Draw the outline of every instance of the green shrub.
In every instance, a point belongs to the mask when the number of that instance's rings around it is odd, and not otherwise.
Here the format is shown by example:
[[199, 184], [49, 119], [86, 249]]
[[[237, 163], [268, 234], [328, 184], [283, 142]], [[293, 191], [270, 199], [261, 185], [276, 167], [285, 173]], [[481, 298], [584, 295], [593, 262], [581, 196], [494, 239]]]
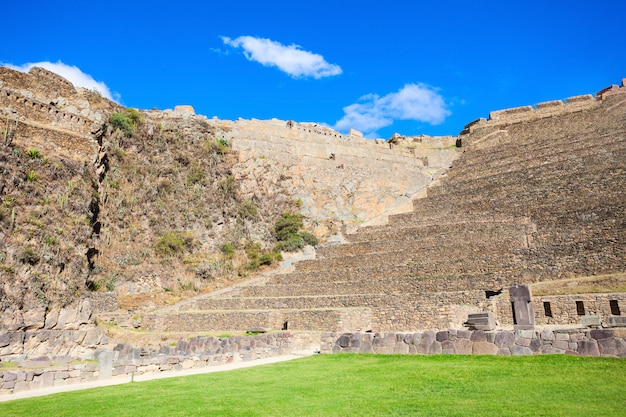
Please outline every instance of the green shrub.
[[281, 217], [276, 223], [274, 233], [275, 238], [278, 242], [275, 248], [276, 251], [284, 251], [289, 252], [301, 249], [306, 245], [317, 245], [318, 241], [316, 237], [310, 233], [302, 231], [300, 231], [303, 227], [303, 216], [299, 214], [285, 213]]
[[291, 236], [288, 240], [280, 241], [276, 244], [275, 250], [280, 251], [289, 252], [293, 252], [303, 248], [305, 244], [303, 238], [296, 234]]
[[259, 265], [271, 265], [274, 261], [274, 256], [270, 253], [266, 253], [259, 258]]
[[124, 133], [128, 137], [132, 136], [134, 131], [142, 122], [142, 117], [138, 110], [131, 108], [126, 108], [123, 112], [119, 113], [115, 113], [111, 114], [109, 121], [110, 125], [114, 130], [118, 130]]
[[24, 264], [27, 264], [34, 265], [38, 263], [40, 259], [40, 257], [32, 248], [28, 247], [27, 247], [22, 250], [22, 251], [18, 257], [18, 260]]
[[155, 252], [161, 256], [174, 256], [182, 254], [183, 252], [191, 250], [193, 246], [193, 234], [190, 232], [169, 232], [160, 237], [155, 246]]
[[218, 182], [217, 187], [223, 197], [236, 197], [237, 193], [237, 189], [234, 177], [231, 175], [223, 179]]
[[27, 152], [27, 156], [32, 159], [40, 159], [42, 156], [39, 150], [35, 149], [29, 149]]
[[258, 213], [257, 207], [256, 206], [252, 201], [248, 200], [247, 200], [243, 202], [239, 208], [238, 213], [240, 218], [247, 219], [252, 219], [256, 217]]
[[262, 249], [261, 244], [250, 239], [248, 239], [245, 244], [244, 246], [244, 250], [249, 259], [256, 259], [260, 257], [262, 252]]
[[206, 176], [204, 172], [201, 168], [197, 166], [193, 166], [188, 173], [184, 183], [188, 186], [194, 185], [195, 184], [204, 182]]
[[230, 242], [226, 242], [220, 245], [220, 250], [223, 255], [228, 259], [232, 259], [233, 258], [235, 253], [235, 249], [234, 245]]
[[216, 152], [221, 155], [224, 155], [230, 152], [230, 145], [229, 143], [226, 139], [222, 138], [215, 143], [217, 143], [217, 147]]
[[30, 170], [26, 175], [26, 181], [29, 182], [33, 182], [37, 181], [38, 177], [37, 173], [33, 170]]
[[318, 244], [319, 242], [317, 238], [312, 234], [308, 232], [300, 232], [299, 234], [302, 238], [303, 239], [305, 244], [308, 245], [314, 246]]
[[279, 241], [286, 241], [290, 239], [295, 235], [297, 236], [298, 232], [303, 226], [302, 215], [298, 214], [288, 213], [284, 213], [281, 217], [276, 223], [274, 232], [275, 238]]

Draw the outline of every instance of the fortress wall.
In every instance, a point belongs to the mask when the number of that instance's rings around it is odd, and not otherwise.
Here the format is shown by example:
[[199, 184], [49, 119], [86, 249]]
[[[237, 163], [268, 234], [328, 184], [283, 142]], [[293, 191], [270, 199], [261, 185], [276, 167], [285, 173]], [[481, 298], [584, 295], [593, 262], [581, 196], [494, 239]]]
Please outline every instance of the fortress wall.
[[53, 152], [78, 161], [89, 161], [93, 159], [97, 152], [98, 148], [97, 142], [90, 136], [84, 136], [72, 132], [59, 129], [52, 129], [48, 127], [39, 126], [22, 121], [14, 121], [11, 127], [17, 125], [13, 142], [25, 148], [35, 148], [41, 150], [44, 155], [48, 152]]
[[[582, 316], [577, 309], [577, 302], [581, 302], [584, 307], [584, 314], [589, 315], [598, 315], [602, 317], [612, 316], [611, 301], [617, 304], [619, 309], [622, 314], [626, 313], [626, 293], [604, 293], [600, 294], [583, 294], [565, 295], [533, 296], [532, 301], [535, 314], [535, 322], [537, 325], [568, 324], [579, 324]], [[497, 319], [501, 325], [513, 325], [510, 300], [503, 297], [497, 301], [496, 308], [496, 315]], [[549, 310], [547, 311], [543, 303], [549, 303]], [[552, 317], [546, 315], [546, 312], [551, 313]]]
[[475, 120], [464, 126], [463, 134], [472, 133], [476, 130], [523, 122], [540, 118], [555, 116], [590, 109], [601, 105], [602, 101], [609, 97], [617, 95], [626, 95], [626, 79], [624, 79], [621, 86], [613, 85], [598, 92], [595, 98], [590, 94], [570, 97], [564, 101], [557, 100], [540, 103], [533, 106], [526, 106], [511, 108], [490, 112], [489, 119], [481, 118]]
[[251, 153], [256, 156], [270, 156], [274, 154], [291, 154], [297, 157], [311, 157], [319, 159], [329, 159], [334, 160], [336, 164], [349, 164], [357, 166], [370, 166], [372, 160], [398, 164], [404, 167], [416, 166], [423, 167], [422, 160], [418, 159], [411, 153], [405, 153], [381, 152], [377, 149], [347, 144], [343, 145], [338, 143], [326, 143], [318, 141], [309, 142], [299, 139], [284, 138], [273, 136], [264, 137], [260, 135], [256, 137], [231, 137], [233, 149], [245, 154]]
[[28, 90], [29, 94], [34, 94], [39, 99], [48, 101], [54, 98], [61, 96], [68, 98], [77, 98], [78, 93], [75, 87], [68, 81], [64, 78], [54, 73], [39, 67], [32, 67], [29, 72], [25, 73], [0, 66], [0, 78], [4, 87], [16, 90]]
[[157, 374], [175, 375], [182, 370], [202, 368], [236, 362], [247, 362], [305, 350], [319, 350], [321, 354], [354, 353], [399, 354], [442, 354], [519, 355], [566, 354], [586, 356], [626, 357], [626, 328], [588, 330], [576, 328], [549, 330], [499, 330], [493, 331], [467, 330], [460, 327], [441, 331], [429, 330], [414, 332], [307, 332], [303, 333], [285, 332], [270, 333], [253, 336], [197, 337], [187, 340], [179, 340], [175, 346], [162, 346], [157, 349], [121, 344], [110, 350], [103, 350], [97, 355], [98, 362], [74, 363], [67, 357], [41, 358], [37, 360], [21, 360], [16, 369], [0, 371], [0, 395], [7, 395], [32, 390], [118, 378], [129, 380]]
[[[291, 129], [285, 122], [274, 120], [264, 121], [254, 120], [240, 120], [236, 122], [219, 121], [218, 126], [225, 130], [230, 129], [227, 135], [233, 142], [234, 149], [251, 147], [251, 142], [273, 143], [279, 146], [282, 151], [290, 148], [299, 155], [312, 155], [322, 158], [330, 158], [333, 153], [336, 157], [348, 155], [363, 158], [375, 158], [379, 160], [394, 160], [405, 163], [416, 159], [415, 153], [411, 150], [395, 147], [391, 149], [386, 146], [377, 145], [372, 141], [368, 141], [360, 137], [344, 136], [330, 129], [319, 126], [315, 127], [297, 123], [293, 123]], [[354, 146], [358, 144], [365, 146]]]
[[96, 120], [96, 113], [88, 112], [91, 118], [78, 114], [78, 110], [74, 107], [75, 113], [57, 108], [56, 106], [20, 94], [5, 88], [0, 88], [0, 106], [16, 111], [23, 118], [43, 124], [62, 127], [85, 135], [90, 134], [93, 121]]

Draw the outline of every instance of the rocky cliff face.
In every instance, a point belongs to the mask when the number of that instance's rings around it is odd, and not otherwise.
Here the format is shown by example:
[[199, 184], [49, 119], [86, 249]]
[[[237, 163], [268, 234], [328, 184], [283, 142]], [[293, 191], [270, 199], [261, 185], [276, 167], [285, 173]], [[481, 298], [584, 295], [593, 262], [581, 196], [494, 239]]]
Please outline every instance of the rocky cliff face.
[[339, 232], [344, 224], [354, 227], [395, 211], [410, 210], [410, 203], [432, 179], [440, 175], [459, 152], [446, 146], [429, 146], [424, 152], [346, 137], [329, 129], [310, 124], [276, 121], [223, 121], [195, 115], [190, 108], [180, 107], [173, 111], [131, 111], [99, 96], [96, 92], [76, 88], [65, 79], [37, 67], [26, 74], [0, 67], [0, 312], [0, 333], [91, 328], [101, 307], [89, 300], [102, 292], [113, 292], [125, 307], [133, 307], [127, 296], [142, 293], [152, 303], [164, 294], [180, 296], [222, 286], [251, 273], [245, 247], [271, 248], [275, 242], [272, 234], [275, 221], [283, 212], [301, 212], [311, 230], [323, 239]]

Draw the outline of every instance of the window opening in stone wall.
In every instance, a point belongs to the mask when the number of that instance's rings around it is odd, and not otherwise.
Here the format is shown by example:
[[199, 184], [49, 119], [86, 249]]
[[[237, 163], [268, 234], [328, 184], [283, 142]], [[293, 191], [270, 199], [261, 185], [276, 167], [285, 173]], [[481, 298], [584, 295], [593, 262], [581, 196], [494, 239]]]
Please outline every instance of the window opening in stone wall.
[[288, 321], [285, 321], [283, 324], [282, 330], [288, 330]]
[[494, 291], [495, 290], [486, 290], [485, 293], [486, 299], [490, 299], [490, 298], [501, 294], [503, 290], [502, 289]]
[[544, 312], [545, 316], [548, 317], [553, 317], [551, 309], [551, 305], [550, 302], [543, 302]]
[[585, 315], [584, 301], [576, 301], [576, 307], [577, 315], [581, 316]]
[[617, 316], [621, 315], [618, 300], [610, 300], [610, 306], [611, 314], [615, 316]]

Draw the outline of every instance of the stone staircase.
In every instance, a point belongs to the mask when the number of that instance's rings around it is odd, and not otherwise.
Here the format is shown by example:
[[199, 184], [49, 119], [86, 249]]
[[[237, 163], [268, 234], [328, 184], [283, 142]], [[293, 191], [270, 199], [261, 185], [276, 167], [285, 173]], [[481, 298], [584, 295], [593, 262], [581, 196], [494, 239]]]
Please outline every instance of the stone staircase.
[[299, 262], [294, 272], [273, 275], [266, 279], [188, 301], [143, 317], [143, 328], [162, 331], [243, 331], [254, 328], [293, 330], [345, 331], [366, 330], [381, 331], [460, 327], [470, 313], [489, 310], [491, 294], [516, 283], [529, 283], [573, 277], [626, 271], [626, 95], [620, 94], [606, 99], [592, 108], [569, 114], [498, 126], [504, 133], [497, 144], [488, 147], [482, 139], [494, 129], [476, 129], [462, 136], [465, 152], [437, 185], [429, 187], [427, 198], [415, 200], [414, 212], [390, 216], [388, 225], [366, 227], [345, 237], [348, 243], [319, 246], [316, 259]]

